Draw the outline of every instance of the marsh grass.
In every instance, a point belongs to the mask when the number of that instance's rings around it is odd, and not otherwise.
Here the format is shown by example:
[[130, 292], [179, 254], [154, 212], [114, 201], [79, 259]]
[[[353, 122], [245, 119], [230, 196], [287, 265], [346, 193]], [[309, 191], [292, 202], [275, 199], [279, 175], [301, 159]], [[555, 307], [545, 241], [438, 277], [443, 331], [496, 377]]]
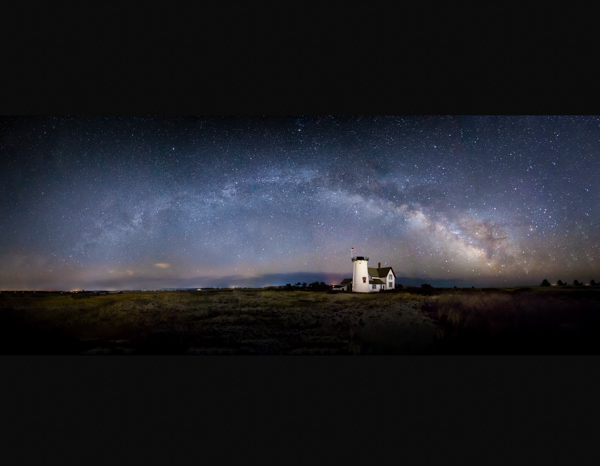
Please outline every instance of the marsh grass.
[[367, 354], [490, 353], [596, 353], [600, 294], [589, 290], [559, 290], [546, 288], [543, 292], [536, 288], [475, 290], [432, 289], [425, 294], [418, 289], [368, 294], [265, 290], [221, 290], [194, 292], [138, 292], [73, 298], [69, 295], [21, 293], [0, 293], [0, 354]]
[[[165, 354], [206, 353], [205, 348], [221, 348], [225, 353], [244, 354], [293, 354], [302, 353], [349, 354], [349, 334], [352, 329], [371, 329], [372, 323], [384, 313], [390, 314], [408, 299], [422, 299], [405, 293], [362, 295], [343, 293], [330, 294], [316, 292], [261, 290], [219, 290], [204, 292], [139, 292], [105, 295], [77, 295], [2, 293], [0, 297], [0, 353], [5, 354], [115, 354], [132, 353]], [[386, 348], [375, 343], [377, 332], [361, 332], [356, 338], [368, 338], [369, 348]], [[364, 319], [369, 323], [365, 328]]]
[[436, 351], [456, 353], [532, 354], [596, 354], [600, 349], [597, 342], [597, 334], [600, 323], [600, 296], [596, 293], [578, 293], [549, 291], [544, 293], [532, 288], [507, 291], [494, 291], [464, 294], [454, 294], [432, 297], [424, 303], [423, 310], [436, 319], [440, 325], [437, 336]]

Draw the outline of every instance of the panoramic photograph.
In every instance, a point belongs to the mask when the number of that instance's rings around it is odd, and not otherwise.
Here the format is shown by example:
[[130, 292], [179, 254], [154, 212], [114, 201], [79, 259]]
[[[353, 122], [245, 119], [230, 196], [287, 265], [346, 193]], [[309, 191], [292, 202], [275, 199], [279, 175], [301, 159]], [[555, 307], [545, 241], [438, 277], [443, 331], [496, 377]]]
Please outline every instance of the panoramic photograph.
[[0, 116], [0, 355], [481, 355], [600, 354], [596, 331], [600, 322], [600, 184], [600, 116], [414, 116], [259, 115], [251, 116], [141, 116]]

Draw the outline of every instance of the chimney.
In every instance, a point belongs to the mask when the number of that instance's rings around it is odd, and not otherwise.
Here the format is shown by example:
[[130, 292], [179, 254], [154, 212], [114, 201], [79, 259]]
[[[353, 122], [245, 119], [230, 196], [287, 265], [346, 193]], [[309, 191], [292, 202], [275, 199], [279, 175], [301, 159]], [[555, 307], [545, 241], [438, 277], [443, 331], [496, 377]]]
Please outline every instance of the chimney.
[[378, 263], [378, 268], [381, 268], [381, 262]]

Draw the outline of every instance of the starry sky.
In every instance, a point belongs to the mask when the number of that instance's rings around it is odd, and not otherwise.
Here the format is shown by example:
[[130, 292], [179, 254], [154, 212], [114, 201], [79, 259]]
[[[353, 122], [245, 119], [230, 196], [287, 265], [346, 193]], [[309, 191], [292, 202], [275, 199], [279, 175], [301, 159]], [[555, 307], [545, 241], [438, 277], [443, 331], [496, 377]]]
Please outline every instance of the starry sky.
[[0, 290], [142, 289], [282, 285], [288, 283], [322, 281], [333, 285], [352, 275], [351, 248], [370, 259], [369, 266], [392, 266], [400, 283], [442, 286], [497, 286], [538, 285], [545, 277], [551, 282], [600, 280], [599, 228], [600, 224], [600, 116], [340, 116], [54, 117], [0, 117]]

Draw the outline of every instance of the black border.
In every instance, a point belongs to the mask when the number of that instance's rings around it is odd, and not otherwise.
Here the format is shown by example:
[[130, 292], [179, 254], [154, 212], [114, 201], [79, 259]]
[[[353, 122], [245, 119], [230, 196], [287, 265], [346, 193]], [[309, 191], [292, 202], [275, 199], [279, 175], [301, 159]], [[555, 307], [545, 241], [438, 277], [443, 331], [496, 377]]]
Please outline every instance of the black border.
[[255, 457], [263, 461], [384, 461], [414, 458], [421, 463], [466, 458], [484, 458], [501, 465], [515, 456], [534, 459], [549, 454], [574, 460], [595, 444], [596, 396], [598, 388], [589, 369], [597, 366], [597, 358], [585, 357], [316, 357], [123, 357], [2, 357], [2, 427], [8, 435], [0, 457], [9, 459], [11, 464], [28, 464], [31, 459], [54, 457], [84, 461], [173, 461], [207, 459], [242, 461]]
[[[322, 114], [352, 115], [393, 114], [594, 114], [599, 107], [593, 98], [597, 73], [584, 48], [563, 33], [559, 40], [546, 33], [541, 37], [533, 30], [505, 26], [494, 28], [489, 24], [440, 24], [438, 16], [412, 18], [408, 11], [398, 15], [382, 12], [364, 26], [340, 12], [305, 12], [294, 6], [283, 16], [266, 22], [264, 15], [271, 7], [236, 5], [232, 15], [217, 11], [181, 12], [147, 9], [129, 15], [106, 7], [89, 13], [76, 11], [67, 14], [25, 6], [19, 15], [7, 15], [1, 23], [4, 43], [0, 79], [0, 113], [6, 115], [276, 115]], [[335, 15], [336, 22], [316, 21], [326, 13]]]

